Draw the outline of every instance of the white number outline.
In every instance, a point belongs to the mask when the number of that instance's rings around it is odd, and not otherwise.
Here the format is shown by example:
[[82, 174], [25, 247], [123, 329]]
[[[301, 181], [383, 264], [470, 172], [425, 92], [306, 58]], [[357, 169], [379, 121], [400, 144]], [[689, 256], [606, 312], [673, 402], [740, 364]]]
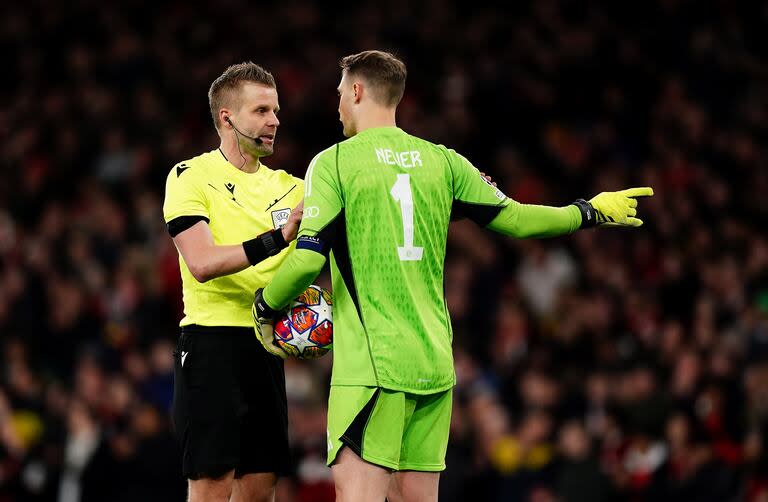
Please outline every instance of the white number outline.
[[423, 247], [414, 246], [414, 216], [415, 210], [414, 206], [409, 174], [397, 174], [397, 179], [390, 191], [391, 196], [398, 202], [400, 206], [403, 226], [404, 238], [404, 245], [397, 247], [399, 257], [401, 261], [421, 261], [423, 254]]

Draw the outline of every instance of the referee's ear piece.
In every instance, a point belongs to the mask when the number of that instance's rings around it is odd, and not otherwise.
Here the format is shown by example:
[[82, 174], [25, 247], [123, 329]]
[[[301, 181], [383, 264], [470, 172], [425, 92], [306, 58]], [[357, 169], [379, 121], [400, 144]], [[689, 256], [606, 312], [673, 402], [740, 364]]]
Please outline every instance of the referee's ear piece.
[[229, 116], [225, 116], [224, 119], [225, 121], [231, 125], [232, 125], [230, 120]]

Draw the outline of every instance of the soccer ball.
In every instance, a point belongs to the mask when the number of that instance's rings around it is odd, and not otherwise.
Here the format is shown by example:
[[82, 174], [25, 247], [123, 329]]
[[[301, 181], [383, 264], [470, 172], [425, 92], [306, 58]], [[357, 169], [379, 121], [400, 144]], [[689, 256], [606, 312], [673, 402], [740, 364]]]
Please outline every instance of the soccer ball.
[[332, 317], [332, 298], [330, 292], [312, 284], [308, 289], [291, 303], [287, 312], [276, 320], [274, 327], [274, 342], [291, 356], [303, 359], [316, 359], [331, 351], [333, 330]]

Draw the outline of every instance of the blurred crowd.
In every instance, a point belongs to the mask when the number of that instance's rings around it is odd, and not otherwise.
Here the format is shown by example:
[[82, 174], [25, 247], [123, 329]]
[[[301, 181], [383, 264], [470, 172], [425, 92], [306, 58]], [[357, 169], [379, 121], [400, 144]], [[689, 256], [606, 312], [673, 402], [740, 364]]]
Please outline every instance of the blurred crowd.
[[[409, 64], [409, 83], [397, 120], [405, 130], [461, 151], [516, 201], [554, 205], [629, 186], [653, 186], [657, 195], [640, 203], [641, 229], [595, 229], [551, 240], [514, 242], [464, 222], [453, 223], [446, 266], [446, 294], [453, 321], [458, 382], [446, 470], [440, 481], [442, 501], [768, 501], [768, 118], [768, 68], [764, 56], [768, 3], [678, 0], [590, 3], [562, 0], [511, 2], [503, 11], [482, 1], [468, 4], [446, 0], [341, 2], [332, 7], [296, 0], [256, 6], [237, 0], [208, 3], [74, 0], [65, 4], [34, 0], [0, 6], [0, 47], [6, 74], [0, 89], [0, 501], [184, 500], [185, 486], [168, 414], [172, 398], [172, 353], [181, 311], [177, 254], [162, 222], [164, 177], [175, 163], [218, 146], [206, 99], [207, 86], [230, 64], [251, 59], [275, 73], [282, 109], [276, 152], [266, 164], [301, 176], [314, 153], [343, 138], [336, 114], [337, 59], [368, 47], [394, 50]], [[331, 356], [311, 363], [289, 361], [286, 367], [295, 472], [279, 484], [279, 501], [318, 502], [334, 500], [330, 472], [325, 466], [325, 416]]]

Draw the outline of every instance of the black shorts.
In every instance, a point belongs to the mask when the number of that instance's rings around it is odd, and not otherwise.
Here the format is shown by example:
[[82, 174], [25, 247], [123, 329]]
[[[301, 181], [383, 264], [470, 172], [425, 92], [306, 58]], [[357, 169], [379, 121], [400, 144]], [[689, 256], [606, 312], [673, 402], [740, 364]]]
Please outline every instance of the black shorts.
[[252, 328], [230, 327], [206, 327], [193, 325], [183, 327], [174, 354], [174, 388], [173, 417], [175, 430], [183, 451], [183, 475], [190, 479], [217, 478], [234, 468], [236, 478], [248, 473], [264, 472], [287, 474], [290, 467], [288, 439], [288, 419], [283, 360], [266, 352], [256, 338]]

